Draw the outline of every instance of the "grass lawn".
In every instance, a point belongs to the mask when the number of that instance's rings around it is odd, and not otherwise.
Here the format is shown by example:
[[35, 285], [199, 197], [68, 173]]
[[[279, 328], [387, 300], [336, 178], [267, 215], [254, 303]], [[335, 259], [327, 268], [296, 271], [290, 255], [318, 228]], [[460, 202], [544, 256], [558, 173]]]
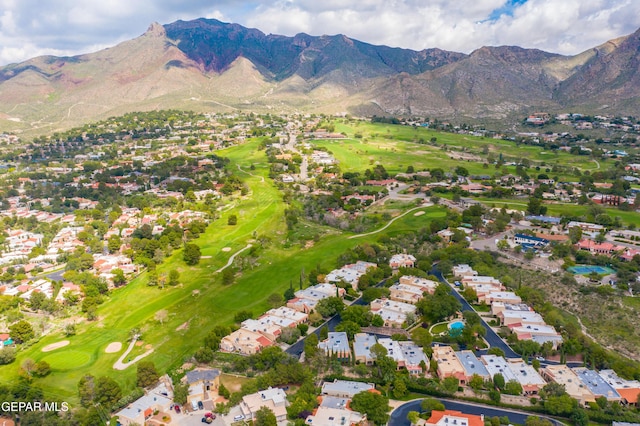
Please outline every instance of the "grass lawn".
[[253, 380], [253, 379], [241, 376], [234, 375], [225, 373], [222, 373], [220, 377], [220, 383], [224, 385], [230, 392], [234, 392], [239, 391], [242, 385]]
[[[135, 387], [135, 364], [122, 371], [113, 370], [113, 364], [127, 348], [129, 332], [136, 327], [141, 328], [143, 345], [135, 348], [126, 358], [133, 358], [147, 350], [146, 345], [151, 345], [155, 351], [144, 360], [153, 361], [160, 372], [179, 366], [195, 352], [210, 329], [219, 324], [232, 324], [235, 313], [247, 309], [257, 315], [269, 309], [267, 298], [272, 293], [283, 293], [291, 281], [297, 284], [301, 270], [309, 271], [319, 264], [328, 269], [334, 268], [337, 255], [365, 241], [375, 241], [382, 236], [412, 231], [427, 226], [434, 217], [445, 217], [445, 209], [437, 206], [419, 209], [426, 213], [417, 217], [411, 213], [397, 220], [383, 232], [349, 240], [346, 235], [331, 232], [322, 234], [320, 240], [309, 249], [285, 248], [280, 244], [286, 234], [283, 212], [285, 207], [280, 193], [266, 177], [269, 170], [263, 153], [255, 149], [257, 142], [251, 142], [219, 152], [231, 159], [231, 167], [241, 166], [246, 172], [254, 163], [253, 177], [238, 170], [251, 190], [249, 196], [235, 200], [235, 206], [222, 214], [196, 242], [206, 257], [195, 267], [187, 267], [182, 260], [182, 250], [176, 250], [157, 270], [163, 274], [174, 268], [179, 271], [181, 285], [162, 288], [146, 286], [146, 274], [142, 274], [126, 286], [113, 291], [98, 311], [99, 321], [78, 324], [76, 336], [65, 337], [60, 334], [48, 335], [19, 353], [15, 363], [0, 368], [0, 382], [16, 383], [19, 366], [26, 359], [45, 360], [51, 364], [52, 372], [48, 377], [34, 380], [34, 384], [42, 387], [46, 395], [77, 403], [77, 383], [83, 375], [110, 376], [119, 382], [125, 394]], [[254, 236], [265, 234], [275, 241], [260, 254], [259, 265], [238, 275], [234, 284], [224, 287], [215, 271], [225, 264], [232, 254], [245, 246]], [[64, 339], [71, 341], [68, 346], [46, 353], [40, 351], [44, 346]], [[121, 342], [124, 348], [118, 353], [107, 354], [104, 349], [112, 342]], [[168, 319], [162, 324], [153, 318], [159, 310], [168, 310]], [[229, 214], [238, 214], [238, 225], [226, 225]], [[231, 247], [231, 251], [221, 251], [226, 247]]]

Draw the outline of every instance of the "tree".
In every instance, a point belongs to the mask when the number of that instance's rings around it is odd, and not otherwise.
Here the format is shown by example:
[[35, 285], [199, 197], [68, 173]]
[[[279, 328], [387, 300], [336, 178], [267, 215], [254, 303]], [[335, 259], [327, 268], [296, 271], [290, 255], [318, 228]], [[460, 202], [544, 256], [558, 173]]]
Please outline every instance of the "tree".
[[17, 343], [23, 343], [30, 340], [35, 336], [34, 331], [30, 323], [25, 320], [21, 320], [16, 323], [12, 324], [9, 328], [11, 338]]
[[493, 377], [493, 383], [496, 388], [501, 390], [504, 389], [505, 385], [506, 385], [505, 380], [503, 375], [499, 373], [495, 373]]
[[51, 371], [51, 367], [50, 366], [46, 361], [43, 360], [36, 363], [35, 368], [33, 372], [33, 375], [37, 377], [44, 377], [48, 375]]
[[504, 392], [509, 395], [521, 395], [523, 391], [523, 389], [520, 383], [516, 380], [513, 380], [513, 379], [508, 381], [505, 385]]
[[308, 360], [312, 358], [317, 354], [318, 350], [318, 337], [315, 333], [311, 333], [304, 341], [304, 346], [305, 360]]
[[345, 307], [344, 303], [341, 298], [333, 296], [320, 300], [316, 306], [316, 311], [326, 318], [331, 317], [342, 312]]
[[16, 358], [16, 354], [17, 352], [15, 348], [11, 347], [5, 347], [4, 349], [0, 350], [0, 365], [6, 365], [12, 363]]
[[431, 334], [427, 328], [418, 327], [413, 330], [411, 334], [412, 340], [419, 346], [426, 348], [430, 347], [433, 338]]
[[183, 405], [187, 402], [187, 398], [189, 394], [189, 387], [188, 383], [182, 383], [178, 382], [178, 383], [174, 385], [174, 402], [178, 404]]
[[350, 406], [352, 410], [365, 414], [366, 414], [368, 420], [377, 425], [385, 425], [389, 418], [388, 412], [391, 409], [388, 398], [379, 393], [367, 392], [361, 392], [353, 396]]
[[235, 316], [234, 317], [234, 321], [238, 323], [240, 323], [244, 321], [253, 317], [253, 316], [252, 312], [246, 310], [242, 310], [242, 311], [237, 312]]
[[163, 325], [164, 321], [166, 321], [168, 317], [168, 312], [166, 309], [162, 309], [162, 310], [156, 312], [154, 316], [155, 320], [158, 321]]
[[484, 385], [484, 380], [481, 376], [477, 374], [473, 374], [473, 375], [469, 381], [469, 387], [470, 387], [475, 391], [473, 392], [478, 392]]
[[168, 285], [173, 286], [177, 286], [175, 285], [179, 284], [180, 275], [179, 271], [175, 270], [176, 269], [171, 269], [168, 274]]
[[86, 407], [90, 406], [96, 398], [95, 389], [95, 378], [91, 375], [86, 375], [82, 377], [78, 383], [78, 392], [80, 399], [81, 404]]
[[110, 236], [108, 240], [107, 241], [107, 248], [110, 254], [112, 254], [120, 250], [120, 248], [122, 244], [121, 238], [119, 236], [114, 234], [115, 235]]
[[113, 406], [122, 396], [121, 388], [117, 382], [109, 377], [101, 376], [95, 380], [95, 401], [109, 408]]
[[137, 369], [136, 373], [137, 381], [137, 386], [140, 387], [145, 388], [152, 385], [156, 383], [160, 377], [153, 362], [149, 361], [139, 361], [137, 364]]
[[126, 284], [126, 278], [122, 269], [118, 268], [114, 268], [111, 272], [113, 276], [112, 280], [114, 285], [117, 287], [121, 286], [125, 284]]
[[451, 376], [446, 378], [441, 382], [442, 391], [448, 394], [452, 394], [454, 393], [458, 390], [459, 384], [459, 379], [455, 377]]
[[183, 255], [183, 259], [187, 265], [192, 266], [196, 265], [199, 263], [201, 256], [201, 252], [200, 247], [195, 244], [191, 243], [187, 243], [184, 247]]
[[399, 377], [394, 381], [393, 386], [393, 396], [397, 399], [399, 399], [403, 397], [407, 394], [408, 390], [407, 386], [405, 382], [402, 378]]
[[33, 292], [31, 295], [29, 302], [30, 302], [30, 306], [32, 310], [36, 311], [40, 310], [42, 305], [46, 298], [47, 298], [45, 294], [41, 292]]
[[231, 285], [233, 282], [235, 278], [235, 272], [234, 268], [230, 267], [226, 267], [222, 272], [222, 281], [223, 285]]
[[445, 407], [443, 403], [438, 400], [434, 398], [424, 398], [421, 403], [421, 407], [422, 411], [428, 415], [430, 415], [432, 411], [444, 411]]
[[238, 219], [236, 215], [234, 214], [233, 214], [229, 216], [227, 221], [228, 225], [233, 225], [231, 226], [237, 225]]
[[263, 406], [255, 413], [255, 417], [254, 426], [277, 426], [277, 420], [275, 414], [267, 406]]
[[407, 420], [409, 420], [412, 425], [413, 425], [417, 424], [420, 419], [420, 413], [416, 411], [410, 411], [407, 415]]
[[268, 302], [271, 307], [274, 308], [280, 307], [284, 303], [284, 299], [283, 296], [277, 293], [272, 293], [268, 298]]
[[582, 230], [579, 226], [576, 226], [569, 228], [568, 233], [570, 240], [572, 244], [576, 244], [581, 240], [582, 236]]
[[360, 305], [352, 305], [345, 308], [340, 315], [343, 322], [344, 321], [350, 321], [359, 325], [363, 327], [369, 326], [371, 322], [371, 314], [368, 308], [364, 306]]
[[501, 398], [501, 394], [498, 390], [494, 389], [491, 389], [488, 393], [490, 400], [496, 403], [499, 403]]
[[339, 332], [346, 332], [347, 336], [349, 340], [353, 340], [355, 334], [361, 333], [361, 329], [360, 325], [352, 321], [343, 321], [336, 326], [335, 330]]

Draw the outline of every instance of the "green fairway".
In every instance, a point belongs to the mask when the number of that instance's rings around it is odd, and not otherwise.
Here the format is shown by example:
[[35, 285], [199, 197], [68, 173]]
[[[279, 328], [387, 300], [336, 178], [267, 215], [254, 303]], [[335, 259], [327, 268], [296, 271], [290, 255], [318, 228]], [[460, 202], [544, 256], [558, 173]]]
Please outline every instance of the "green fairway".
[[[160, 274], [176, 268], [180, 273], [179, 286], [162, 288], [147, 286], [146, 274], [142, 274], [126, 286], [111, 292], [108, 299], [98, 309], [98, 321], [77, 324], [77, 335], [67, 337], [57, 334], [48, 335], [19, 354], [15, 363], [0, 368], [0, 382], [16, 383], [19, 366], [25, 359], [46, 360], [52, 366], [52, 374], [33, 382], [43, 388], [46, 395], [77, 403], [77, 383], [84, 374], [111, 376], [122, 385], [125, 395], [135, 387], [135, 364], [122, 371], [113, 370], [113, 365], [127, 347], [130, 331], [135, 327], [142, 331], [141, 346], [136, 346], [124, 363], [151, 348], [155, 349], [145, 360], [153, 361], [159, 370], [163, 372], [181, 365], [201, 346], [204, 336], [217, 324], [232, 324], [235, 313], [246, 309], [257, 315], [269, 309], [268, 296], [273, 293], [283, 293], [292, 281], [297, 284], [302, 270], [309, 271], [319, 265], [327, 269], [335, 268], [337, 256], [358, 244], [375, 241], [382, 236], [414, 231], [428, 225], [432, 218], [445, 216], [445, 209], [439, 206], [420, 208], [426, 213], [418, 216], [412, 212], [395, 221], [383, 232], [349, 240], [346, 235], [331, 231], [322, 233], [319, 240], [310, 248], [286, 248], [281, 244], [287, 235], [283, 215], [285, 206], [280, 192], [267, 177], [268, 167], [263, 151], [257, 151], [255, 141], [219, 152], [231, 160], [230, 168], [244, 180], [250, 189], [250, 195], [233, 200], [233, 207], [224, 211], [219, 219], [212, 223], [196, 242], [206, 257], [195, 267], [187, 267], [182, 260], [182, 250], [176, 250], [158, 269]], [[260, 253], [258, 264], [243, 269], [232, 285], [224, 286], [215, 271], [226, 264], [231, 255], [262, 234], [274, 241]], [[68, 346], [45, 353], [40, 350], [47, 345], [64, 339], [71, 341]], [[105, 349], [111, 342], [121, 342], [124, 348], [117, 353], [105, 354]], [[159, 310], [166, 310], [168, 315], [162, 324], [154, 318]], [[226, 225], [229, 214], [238, 215], [238, 225]], [[248, 173], [252, 164], [256, 168]]]

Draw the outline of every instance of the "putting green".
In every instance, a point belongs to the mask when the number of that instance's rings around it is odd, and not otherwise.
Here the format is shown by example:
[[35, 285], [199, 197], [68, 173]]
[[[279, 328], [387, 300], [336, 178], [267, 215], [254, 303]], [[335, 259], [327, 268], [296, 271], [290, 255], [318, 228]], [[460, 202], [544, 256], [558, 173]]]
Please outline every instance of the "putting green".
[[86, 365], [91, 361], [92, 357], [90, 353], [79, 350], [67, 350], [57, 353], [53, 353], [42, 358], [42, 360], [48, 362], [52, 369], [61, 370], [71, 370], [79, 368]]

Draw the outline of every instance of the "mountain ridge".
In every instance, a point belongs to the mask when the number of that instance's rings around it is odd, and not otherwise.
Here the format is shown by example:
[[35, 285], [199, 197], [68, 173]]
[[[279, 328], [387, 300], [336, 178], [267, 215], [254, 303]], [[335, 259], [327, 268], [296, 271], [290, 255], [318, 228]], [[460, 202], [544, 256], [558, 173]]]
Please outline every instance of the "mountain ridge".
[[424, 115], [448, 118], [518, 118], [534, 109], [557, 111], [575, 109], [628, 115], [639, 107], [640, 83], [639, 67], [640, 31], [612, 40], [573, 56], [568, 56], [515, 46], [484, 46], [467, 54], [432, 48], [418, 51], [393, 47], [372, 45], [341, 34], [316, 36], [301, 33], [291, 37], [264, 33], [258, 29], [201, 18], [190, 21], [178, 21], [164, 25], [152, 23], [143, 35], [100, 51], [69, 57], [42, 56], [0, 68], [0, 129], [42, 132], [67, 128], [88, 121], [136, 110], [171, 108], [210, 110], [250, 109], [283, 112], [301, 111], [334, 113]]

